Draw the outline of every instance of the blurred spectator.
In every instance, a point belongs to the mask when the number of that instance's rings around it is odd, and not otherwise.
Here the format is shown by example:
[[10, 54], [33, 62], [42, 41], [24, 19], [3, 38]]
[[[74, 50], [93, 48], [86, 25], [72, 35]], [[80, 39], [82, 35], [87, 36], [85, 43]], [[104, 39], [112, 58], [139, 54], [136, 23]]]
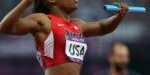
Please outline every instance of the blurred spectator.
[[127, 68], [128, 65], [130, 60], [129, 55], [129, 50], [127, 46], [125, 44], [121, 43], [115, 43], [114, 45], [113, 43], [112, 49], [108, 57], [108, 61], [110, 65], [110, 68], [99, 72], [95, 75], [140, 75], [142, 74], [138, 74], [138, 73], [128, 69]]

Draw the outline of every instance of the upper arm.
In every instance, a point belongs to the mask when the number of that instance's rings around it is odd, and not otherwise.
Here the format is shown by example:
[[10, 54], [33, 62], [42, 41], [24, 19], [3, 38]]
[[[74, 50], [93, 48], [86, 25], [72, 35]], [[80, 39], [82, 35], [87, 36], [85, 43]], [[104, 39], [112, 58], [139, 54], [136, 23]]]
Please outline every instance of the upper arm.
[[17, 23], [16, 21], [16, 23], [13, 27], [10, 33], [11, 34], [18, 35], [22, 35], [33, 32], [33, 30], [34, 30], [39, 27], [38, 24], [38, 22], [32, 18], [31, 17], [33, 16], [28, 16], [24, 18], [20, 18], [18, 21]]
[[23, 35], [29, 33], [35, 33], [41, 30], [42, 28], [42, 24], [47, 23], [42, 21], [46, 21], [44, 20], [43, 19], [45, 15], [41, 14], [33, 14], [26, 17], [22, 18], [21, 18], [17, 21], [19, 22], [16, 22], [12, 29], [13, 30], [7, 31], [11, 34], [16, 35]]

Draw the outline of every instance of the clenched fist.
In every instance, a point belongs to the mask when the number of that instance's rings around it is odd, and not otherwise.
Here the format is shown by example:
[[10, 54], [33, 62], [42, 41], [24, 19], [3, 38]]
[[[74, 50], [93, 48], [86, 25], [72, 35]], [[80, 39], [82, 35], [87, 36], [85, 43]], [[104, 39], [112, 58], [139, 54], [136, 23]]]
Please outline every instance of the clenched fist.
[[124, 3], [118, 3], [114, 2], [113, 4], [118, 6], [121, 7], [121, 10], [119, 11], [120, 15], [124, 16], [128, 11], [128, 5]]

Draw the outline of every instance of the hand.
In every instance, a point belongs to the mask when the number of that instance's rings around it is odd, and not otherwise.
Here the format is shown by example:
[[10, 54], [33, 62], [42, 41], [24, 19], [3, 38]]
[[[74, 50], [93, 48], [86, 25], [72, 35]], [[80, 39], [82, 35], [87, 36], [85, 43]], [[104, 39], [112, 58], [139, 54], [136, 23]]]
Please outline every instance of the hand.
[[119, 13], [121, 16], [125, 16], [125, 15], [128, 11], [128, 5], [124, 3], [118, 3], [114, 2], [113, 4], [118, 6], [122, 9], [119, 11]]

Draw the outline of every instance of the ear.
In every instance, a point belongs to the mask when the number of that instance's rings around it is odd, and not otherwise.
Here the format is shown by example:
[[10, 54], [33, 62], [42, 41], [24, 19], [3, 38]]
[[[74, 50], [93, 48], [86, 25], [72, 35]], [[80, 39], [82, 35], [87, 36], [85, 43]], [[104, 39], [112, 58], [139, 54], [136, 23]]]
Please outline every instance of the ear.
[[57, 0], [48, 0], [48, 2], [53, 3], [57, 2], [55, 1]]

